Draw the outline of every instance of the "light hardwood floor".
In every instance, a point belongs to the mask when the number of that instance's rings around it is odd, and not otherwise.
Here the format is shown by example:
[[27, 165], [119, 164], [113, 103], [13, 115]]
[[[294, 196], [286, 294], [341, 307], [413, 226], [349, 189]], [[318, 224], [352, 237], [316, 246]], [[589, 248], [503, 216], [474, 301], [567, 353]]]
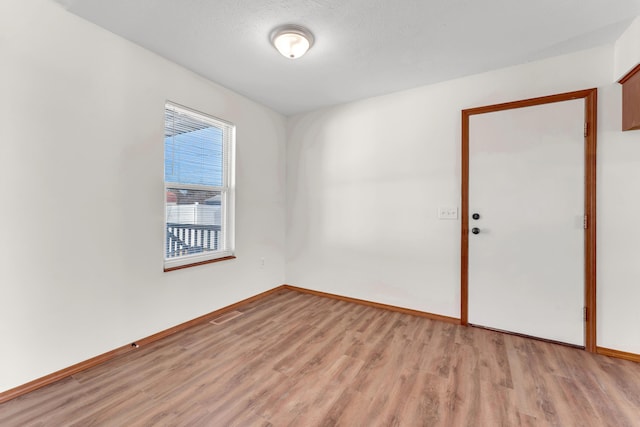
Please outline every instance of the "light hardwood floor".
[[21, 397], [0, 405], [0, 426], [149, 426], [153, 425], [198, 426], [493, 426], [640, 426], [640, 364], [591, 354], [580, 350], [491, 331], [464, 327], [288, 290], [284, 290], [237, 309], [244, 314], [219, 325], [205, 323]]

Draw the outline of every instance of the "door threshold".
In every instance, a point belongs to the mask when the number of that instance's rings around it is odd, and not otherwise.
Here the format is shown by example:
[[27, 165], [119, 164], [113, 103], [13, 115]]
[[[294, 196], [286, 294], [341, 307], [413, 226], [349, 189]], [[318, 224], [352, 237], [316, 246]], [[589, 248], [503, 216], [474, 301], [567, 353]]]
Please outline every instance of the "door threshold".
[[577, 349], [585, 350], [586, 347], [574, 344], [572, 344], [560, 341], [552, 340], [520, 333], [494, 328], [469, 323], [468, 325], [475, 328], [487, 330], [501, 333], [520, 337], [548, 343], [560, 345]]

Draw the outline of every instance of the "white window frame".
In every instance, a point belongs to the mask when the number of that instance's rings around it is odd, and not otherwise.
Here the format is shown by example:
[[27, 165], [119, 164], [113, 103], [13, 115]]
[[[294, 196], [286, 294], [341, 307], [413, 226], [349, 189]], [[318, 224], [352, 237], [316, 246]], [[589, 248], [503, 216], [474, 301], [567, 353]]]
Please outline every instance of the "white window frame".
[[[164, 271], [170, 271], [187, 267], [235, 258], [235, 125], [227, 121], [167, 100], [164, 109], [172, 109], [210, 124], [221, 129], [223, 133], [222, 144], [222, 186], [212, 186], [188, 184], [164, 181], [165, 177], [163, 168], [164, 194], [164, 234], [163, 249]], [[223, 238], [218, 242], [219, 250], [167, 258], [167, 251], [167, 191], [172, 188], [182, 189], [219, 191], [221, 196], [221, 233]], [[163, 163], [165, 160], [165, 149], [163, 143]]]

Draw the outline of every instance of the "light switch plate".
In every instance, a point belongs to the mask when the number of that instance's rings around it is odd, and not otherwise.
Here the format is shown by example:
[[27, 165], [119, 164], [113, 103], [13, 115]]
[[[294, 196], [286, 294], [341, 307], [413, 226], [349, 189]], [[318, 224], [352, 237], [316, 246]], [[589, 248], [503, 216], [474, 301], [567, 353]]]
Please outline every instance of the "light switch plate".
[[454, 219], [452, 220], [458, 219], [458, 208], [456, 207], [439, 207], [438, 210], [438, 218], [441, 219]]

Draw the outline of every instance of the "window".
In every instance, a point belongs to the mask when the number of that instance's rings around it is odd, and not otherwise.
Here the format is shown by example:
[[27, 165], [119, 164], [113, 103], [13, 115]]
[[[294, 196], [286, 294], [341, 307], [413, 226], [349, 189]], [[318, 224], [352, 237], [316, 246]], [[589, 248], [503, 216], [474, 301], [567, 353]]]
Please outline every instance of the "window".
[[164, 162], [165, 200], [165, 252], [164, 266], [166, 271], [234, 256], [234, 155], [235, 127], [229, 123], [168, 102], [165, 106]]

